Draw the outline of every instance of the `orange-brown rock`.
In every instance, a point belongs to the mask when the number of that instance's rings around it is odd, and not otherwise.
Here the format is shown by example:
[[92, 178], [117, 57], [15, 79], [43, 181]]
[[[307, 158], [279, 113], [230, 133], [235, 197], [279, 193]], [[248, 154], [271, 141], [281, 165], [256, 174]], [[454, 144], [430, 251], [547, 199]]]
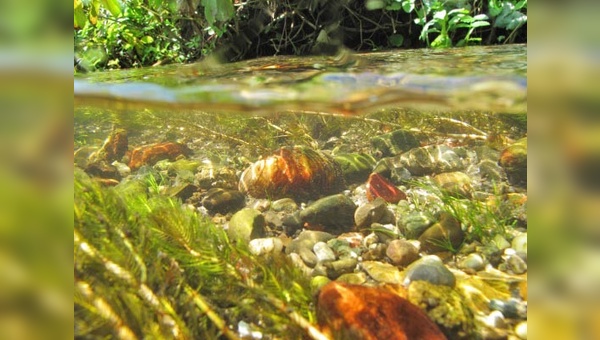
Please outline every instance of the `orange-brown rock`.
[[446, 338], [435, 323], [418, 307], [414, 305], [407, 300], [383, 288], [369, 287], [334, 282], [329, 283], [322, 288], [319, 294], [317, 308], [317, 316], [319, 324], [323, 332], [329, 335], [334, 339], [349, 339], [374, 340], [385, 339], [408, 340], [441, 340]]
[[382, 197], [386, 201], [390, 203], [397, 203], [401, 200], [406, 200], [406, 194], [395, 186], [395, 185], [381, 175], [377, 173], [373, 173], [369, 176], [366, 187], [366, 191], [367, 199], [371, 201], [378, 197]]
[[129, 166], [133, 171], [144, 165], [152, 165], [160, 160], [167, 159], [174, 160], [179, 156], [189, 154], [189, 149], [183, 144], [171, 142], [164, 142], [166, 143], [161, 143], [144, 146], [136, 148], [131, 152]]

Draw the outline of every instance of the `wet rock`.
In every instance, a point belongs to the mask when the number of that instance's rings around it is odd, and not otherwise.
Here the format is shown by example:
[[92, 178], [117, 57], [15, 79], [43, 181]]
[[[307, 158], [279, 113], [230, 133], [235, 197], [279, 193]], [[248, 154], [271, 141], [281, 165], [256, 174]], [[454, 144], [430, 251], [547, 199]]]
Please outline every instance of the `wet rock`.
[[503, 169], [499, 166], [497, 161], [493, 160], [485, 159], [477, 164], [478, 171], [482, 179], [486, 180], [486, 182], [491, 183], [498, 183], [502, 181], [505, 177], [505, 173]]
[[494, 328], [505, 328], [506, 326], [506, 322], [504, 316], [501, 312], [497, 311], [492, 311], [489, 315], [485, 317], [484, 322], [487, 326]]
[[269, 238], [259, 238], [250, 240], [249, 245], [249, 252], [257, 256], [273, 254], [278, 254], [282, 252], [283, 247], [283, 243], [281, 239], [274, 237]]
[[[189, 172], [194, 173], [197, 171], [201, 164], [199, 161], [187, 159], [178, 159], [168, 165], [167, 170], [171, 173], [175, 174], [179, 174], [183, 172]], [[208, 190], [208, 187], [204, 188]]]
[[369, 177], [367, 181], [366, 187], [367, 199], [371, 201], [378, 197], [382, 198], [387, 202], [395, 204], [402, 200], [406, 200], [407, 198], [405, 193], [399, 189], [392, 183], [380, 174], [376, 173], [372, 173]]
[[313, 247], [313, 251], [316, 256], [318, 261], [320, 262], [325, 261], [332, 261], [336, 260], [336, 256], [332, 249], [324, 242], [317, 242]]
[[515, 254], [508, 256], [506, 260], [506, 270], [510, 273], [516, 274], [518, 275], [527, 272], [527, 263], [520, 257]]
[[404, 166], [401, 161], [400, 155], [395, 157], [389, 157], [381, 159], [378, 161], [373, 170], [373, 173], [377, 173], [385, 177], [385, 178], [389, 178], [391, 182], [395, 184], [399, 184], [409, 180], [412, 176], [410, 172]]
[[186, 146], [180, 143], [169, 142], [154, 144], [135, 148], [131, 153], [129, 166], [133, 172], [144, 165], [152, 165], [160, 160], [167, 159], [173, 161], [178, 157], [184, 155], [189, 155], [191, 152]]
[[395, 294], [382, 288], [368, 287], [347, 284], [334, 281], [322, 287], [317, 300], [317, 318], [320, 329], [333, 339], [404, 339], [441, 340], [446, 338], [434, 323], [427, 317], [423, 311], [406, 300]]
[[372, 223], [371, 228], [377, 236], [380, 242], [385, 243], [392, 240], [397, 239], [401, 236], [401, 232], [397, 226], [393, 224], [388, 224]]
[[342, 154], [334, 156], [334, 160], [339, 164], [345, 180], [347, 184], [359, 183], [366, 180], [371, 172], [375, 164], [375, 160], [372, 156], [362, 153], [352, 153], [348, 154]]
[[198, 189], [199, 188], [194, 185], [190, 184], [181, 184], [183, 185], [178, 185], [173, 187], [169, 187], [165, 190], [164, 194], [170, 197], [174, 198], [178, 198], [184, 201], [192, 196]]
[[515, 330], [514, 328], [515, 333], [519, 339], [526, 340], [527, 338], [527, 321], [522, 321], [515, 326]]
[[410, 211], [412, 212], [404, 213], [400, 212], [396, 215], [399, 216], [398, 221], [398, 226], [401, 232], [409, 239], [416, 239], [435, 222], [435, 218], [431, 215], [426, 212], [420, 211]]
[[102, 162], [111, 163], [114, 161], [120, 161], [126, 153], [128, 149], [128, 135], [126, 130], [119, 128], [113, 130], [109, 136], [104, 142], [101, 148], [97, 151], [90, 155], [89, 162], [91, 163]]
[[359, 272], [357, 273], [349, 273], [340, 275], [336, 280], [336, 282], [344, 283], [349, 284], [361, 285], [367, 281], [367, 274], [363, 272]]
[[201, 203], [206, 209], [213, 213], [222, 213], [233, 212], [238, 210], [245, 206], [245, 197], [240, 191], [229, 189], [213, 188], [208, 191], [202, 200]]
[[402, 279], [398, 268], [390, 264], [376, 261], [363, 261], [361, 264], [362, 269], [372, 278], [376, 281], [381, 283], [398, 284], [402, 283]]
[[435, 285], [443, 285], [451, 287], [454, 287], [456, 283], [456, 279], [454, 275], [442, 262], [437, 256], [432, 255], [428, 256], [425, 256], [409, 265], [404, 272], [403, 286], [407, 286], [415, 281], [426, 281]]
[[421, 245], [421, 250], [430, 253], [434, 253], [448, 251], [455, 251], [459, 249], [464, 240], [464, 233], [461, 228], [460, 222], [450, 214], [446, 212], [440, 212], [439, 221], [424, 231], [419, 238]]
[[319, 261], [315, 253], [310, 248], [306, 248], [302, 247], [304, 248], [300, 248], [297, 252], [300, 257], [308, 267], [314, 268], [317, 264]]
[[489, 309], [500, 311], [504, 316], [508, 318], [521, 319], [527, 319], [527, 305], [526, 303], [513, 298], [510, 298], [506, 300], [494, 299], [490, 300], [489, 305]]
[[349, 257], [341, 258], [335, 261], [329, 262], [324, 262], [323, 264], [327, 270], [327, 276], [332, 279], [335, 279], [344, 274], [351, 273], [353, 272], [357, 265], [358, 261], [357, 259]]
[[514, 249], [516, 253], [523, 253], [527, 254], [527, 233], [522, 233], [514, 237], [511, 243], [511, 248], [513, 248]]
[[377, 261], [382, 260], [385, 258], [386, 250], [387, 246], [385, 244], [379, 243], [372, 246], [362, 253], [362, 257], [364, 261]]
[[441, 285], [436, 285], [426, 281], [413, 281], [408, 288], [408, 300], [419, 307], [426, 312], [429, 317], [437, 324], [445, 335], [450, 339], [473, 339], [475, 330], [474, 324], [475, 320], [472, 312], [464, 302], [464, 298], [455, 290], [447, 286]]
[[301, 199], [312, 199], [342, 191], [344, 187], [344, 179], [339, 165], [329, 156], [319, 151], [304, 147], [296, 146], [294, 147], [283, 147], [273, 155], [254, 163], [242, 173], [239, 183], [239, 190], [254, 197], [276, 199], [287, 197]]
[[374, 137], [370, 141], [373, 148], [379, 157], [387, 157], [400, 154], [408, 150], [421, 146], [414, 132], [406, 130], [394, 130], [396, 131]]
[[457, 171], [464, 169], [465, 165], [462, 159], [454, 150], [454, 149], [445, 145], [432, 145], [428, 146], [415, 148], [401, 155], [401, 163], [409, 170], [412, 175], [421, 176], [438, 173]]
[[379, 238], [375, 233], [371, 233], [364, 237], [362, 245], [367, 248], [374, 246], [380, 242]]
[[238, 189], [238, 179], [235, 170], [230, 168], [213, 164], [209, 162], [199, 166], [199, 171], [195, 175], [195, 181], [201, 189], [207, 189], [214, 188], [233, 189]]
[[105, 161], [97, 161], [88, 164], [85, 168], [85, 172], [92, 176], [101, 178], [106, 179], [112, 179], [119, 180], [121, 179], [121, 175], [116, 167], [110, 164]]
[[328, 245], [333, 249], [336, 255], [340, 258], [344, 258], [349, 257], [354, 258], [358, 258], [358, 257], [362, 251], [361, 247], [356, 246], [352, 247], [348, 241], [344, 239], [335, 238], [328, 241]]
[[412, 243], [405, 240], [392, 240], [388, 245], [386, 250], [386, 254], [389, 259], [393, 265], [398, 266], [405, 267], [415, 261], [419, 258], [419, 250]]
[[473, 192], [473, 188], [471, 184], [472, 180], [468, 175], [462, 172], [448, 172], [439, 174], [433, 177], [433, 181], [442, 191], [451, 196], [462, 198], [470, 198]]
[[476, 272], [484, 269], [485, 267], [485, 261], [479, 254], [473, 253], [471, 254], [470, 254], [459, 262], [458, 265], [459, 268], [468, 270], [472, 272]]
[[227, 230], [227, 233], [230, 239], [247, 243], [253, 239], [265, 237], [265, 221], [263, 215], [257, 210], [249, 208], [244, 208], [234, 214], [229, 222], [229, 226]]
[[509, 248], [511, 246], [509, 242], [507, 241], [505, 237], [500, 234], [497, 234], [493, 237], [492, 242], [493, 244], [497, 249], [502, 250]]
[[354, 248], [362, 245], [364, 240], [364, 235], [358, 232], [347, 232], [337, 236], [337, 240], [340, 240], [346, 242], [349, 246]]
[[297, 268], [307, 277], [311, 276], [312, 270], [310, 267], [308, 267], [297, 253], [292, 253], [287, 256], [289, 257], [292, 264]]
[[310, 282], [310, 286], [313, 293], [318, 291], [324, 286], [328, 283], [332, 281], [331, 280], [325, 276], [319, 275], [312, 277], [311, 281]]
[[358, 229], [359, 228], [365, 228], [370, 227], [372, 223], [383, 223], [381, 224], [394, 223], [395, 221], [395, 217], [393, 213], [388, 209], [386, 201], [383, 198], [379, 197], [371, 202], [362, 205], [357, 208], [354, 214], [354, 221]]
[[126, 177], [130, 175], [131, 174], [131, 170], [126, 164], [116, 161], [114, 161], [110, 164], [115, 167], [121, 177]]
[[286, 212], [290, 213], [294, 212], [298, 210], [298, 206], [297, 204], [293, 199], [289, 198], [282, 198], [271, 203], [271, 209], [272, 209], [277, 212]]
[[286, 249], [286, 253], [294, 252], [301, 247], [306, 247], [302, 244], [309, 244], [308, 248], [312, 249], [315, 243], [320, 242], [326, 242], [335, 237], [333, 235], [325, 232], [317, 231], [305, 230], [300, 233], [298, 237], [291, 242]]
[[499, 159], [499, 163], [506, 172], [509, 182], [514, 185], [521, 186], [526, 186], [527, 182], [527, 138], [522, 138], [502, 151]]
[[307, 228], [312, 229], [320, 229], [335, 233], [339, 233], [351, 230], [354, 226], [354, 214], [356, 207], [353, 201], [348, 197], [342, 194], [338, 194], [319, 199], [308, 206], [300, 212], [300, 218]]
[[284, 216], [281, 221], [282, 221], [283, 232], [284, 231], [286, 235], [291, 236], [292, 236], [298, 231], [302, 229], [302, 222], [299, 215], [299, 212], [296, 212], [296, 213]]

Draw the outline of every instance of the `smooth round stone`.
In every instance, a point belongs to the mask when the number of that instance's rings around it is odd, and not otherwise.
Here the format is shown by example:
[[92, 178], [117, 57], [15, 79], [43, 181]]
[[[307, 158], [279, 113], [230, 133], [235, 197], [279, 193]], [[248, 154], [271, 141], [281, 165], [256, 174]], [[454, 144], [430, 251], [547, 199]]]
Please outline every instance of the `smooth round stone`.
[[283, 243], [281, 239], [273, 237], [269, 238], [262, 238], [254, 239], [249, 242], [249, 250], [253, 255], [259, 256], [269, 254], [278, 254], [282, 252], [283, 247]]
[[373, 233], [372, 233], [368, 235], [363, 239], [363, 245], [368, 248], [370, 246], [379, 242], [379, 238], [377, 234]]
[[527, 321], [523, 321], [519, 323], [518, 323], [515, 328], [515, 333], [519, 338], [520, 339], [526, 340], [527, 338]]
[[420, 176], [437, 173], [456, 171], [464, 169], [465, 165], [462, 159], [455, 151], [455, 149], [445, 145], [431, 145], [427, 146], [414, 148], [404, 153], [400, 156], [401, 162], [410, 172], [413, 175]]
[[459, 262], [458, 267], [462, 269], [470, 269], [474, 271], [480, 271], [484, 269], [485, 267], [485, 262], [483, 258], [478, 254], [474, 253], [471, 253], [466, 257]]
[[296, 202], [293, 199], [289, 198], [282, 198], [271, 203], [271, 209], [277, 212], [282, 212], [280, 211], [289, 212], [293, 212], [297, 210], [298, 210], [298, 206]]
[[308, 206], [300, 212], [300, 217], [303, 222], [314, 228], [321, 227], [333, 233], [340, 233], [351, 230], [354, 225], [354, 213], [357, 207], [350, 198], [342, 194], [336, 194], [319, 199]]
[[307, 248], [302, 248], [300, 249], [299, 249], [298, 253], [305, 264], [312, 268], [313, 267], [318, 263], [318, 259], [317, 257], [311, 249]]
[[340, 275], [336, 280], [337, 282], [341, 282], [345, 283], [352, 284], [360, 285], [366, 282], [367, 278], [367, 274], [363, 272], [359, 272], [357, 273], [349, 273]]
[[499, 250], [503, 250], [510, 247], [511, 245], [502, 235], [498, 234], [496, 235], [495, 235], [492, 241], [496, 246]]
[[265, 236], [265, 220], [263, 215], [257, 210], [249, 208], [244, 208], [234, 214], [229, 222], [229, 226], [227, 230], [227, 233], [230, 239], [239, 241], [248, 242], [252, 239], [260, 238]]
[[404, 267], [415, 261], [419, 258], [419, 251], [412, 243], [405, 240], [401, 240], [397, 239], [399, 240], [394, 240], [389, 243], [386, 252], [387, 257], [391, 260], [392, 264], [396, 266], [402, 266]]
[[300, 256], [296, 253], [292, 253], [287, 256], [291, 259], [290, 260], [294, 266], [301, 270], [302, 273], [307, 277], [311, 275], [312, 269], [306, 265]]
[[219, 213], [224, 213], [237, 211], [245, 205], [245, 197], [239, 190], [216, 188], [212, 188], [206, 192], [206, 194], [201, 203], [208, 211]]
[[522, 274], [526, 272], [527, 270], [527, 265], [526, 263], [522, 258], [515, 254], [516, 255], [509, 256], [506, 262], [507, 271], [508, 270], [515, 274]]
[[416, 239], [435, 222], [435, 219], [431, 216], [423, 212], [417, 211], [413, 211], [411, 212], [398, 214], [400, 217], [398, 221], [398, 225], [400, 229], [408, 239]]
[[381, 197], [377, 197], [372, 201], [368, 203], [362, 205], [357, 208], [354, 214], [354, 219], [355, 223], [358, 228], [363, 228], [371, 226], [372, 223], [393, 223], [395, 218], [392, 212], [388, 210], [387, 206], [387, 202]]
[[433, 182], [443, 191], [449, 195], [460, 198], [470, 198], [473, 192], [472, 181], [470, 177], [466, 174], [462, 172], [447, 172], [445, 173], [441, 173], [433, 177]]
[[312, 249], [317, 242], [326, 242], [334, 238], [334, 236], [326, 232], [305, 230], [300, 233], [298, 237], [292, 241], [290, 243], [286, 248], [286, 254], [294, 253], [295, 252], [297, 253], [300, 249], [305, 248], [312, 250]]
[[513, 298], [509, 298], [508, 300], [492, 299], [489, 303], [489, 309], [500, 311], [505, 317], [512, 318], [527, 319], [527, 305], [526, 303]]
[[381, 283], [398, 284], [401, 282], [401, 278], [400, 271], [394, 266], [390, 264], [376, 261], [363, 261], [361, 264], [362, 269], [366, 271], [369, 276], [375, 280]]
[[358, 260], [350, 257], [346, 257], [335, 261], [329, 262], [324, 262], [323, 265], [327, 268], [328, 276], [329, 277], [334, 279], [339, 277], [340, 275], [353, 272], [356, 267]]
[[421, 242], [421, 250], [428, 253], [436, 253], [455, 250], [458, 250], [464, 241], [464, 232], [462, 231], [460, 222], [450, 214], [446, 212], [442, 212], [437, 223], [434, 224], [422, 233], [418, 240]]
[[407, 286], [414, 281], [426, 281], [436, 285], [444, 285], [454, 287], [456, 283], [456, 279], [454, 275], [442, 262], [439, 257], [432, 255], [428, 256], [425, 256], [409, 265], [405, 271], [403, 285]]
[[326, 261], [334, 261], [336, 258], [336, 256], [332, 249], [324, 242], [317, 242], [313, 247], [313, 251], [317, 258], [319, 262]]
[[511, 241], [511, 246], [517, 253], [521, 252], [526, 254], [527, 252], [527, 233], [521, 233], [513, 238], [512, 243]]
[[322, 287], [331, 281], [328, 277], [319, 275], [313, 277], [310, 281], [310, 285], [312, 292], [316, 292], [320, 290], [321, 286]]
[[484, 320], [485, 324], [493, 328], [503, 328], [506, 326], [506, 322], [503, 314], [499, 311], [492, 311], [489, 315], [484, 318]]
[[499, 159], [499, 163], [504, 169], [511, 184], [526, 186], [527, 182], [527, 138], [525, 137], [517, 141], [502, 151]]

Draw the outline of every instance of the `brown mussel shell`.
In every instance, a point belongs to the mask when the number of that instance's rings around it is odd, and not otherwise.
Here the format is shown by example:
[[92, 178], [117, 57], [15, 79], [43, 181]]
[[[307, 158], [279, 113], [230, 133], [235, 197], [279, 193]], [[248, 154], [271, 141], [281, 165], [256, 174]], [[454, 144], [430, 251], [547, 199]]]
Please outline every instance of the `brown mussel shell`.
[[313, 199], [326, 195], [341, 192], [344, 188], [344, 179], [339, 165], [329, 156], [307, 147], [296, 146], [292, 147], [282, 147], [273, 155], [254, 163], [242, 173], [239, 185], [239, 190], [256, 198], [262, 198], [277, 199], [287, 197], [298, 199]]

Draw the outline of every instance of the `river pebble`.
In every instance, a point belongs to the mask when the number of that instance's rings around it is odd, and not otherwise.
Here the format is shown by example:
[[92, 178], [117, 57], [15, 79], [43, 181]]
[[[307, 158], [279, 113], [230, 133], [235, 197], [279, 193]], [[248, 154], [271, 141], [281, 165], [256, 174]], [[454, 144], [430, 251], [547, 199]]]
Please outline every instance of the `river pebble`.
[[334, 261], [336, 258], [336, 256], [332, 249], [324, 242], [317, 242], [313, 247], [313, 251], [315, 254], [319, 262], [326, 261]]
[[410, 242], [403, 240], [397, 239], [399, 240], [394, 240], [389, 243], [386, 250], [386, 255], [391, 261], [392, 265], [404, 267], [407, 266], [419, 258], [419, 250]]
[[432, 255], [425, 256], [409, 265], [404, 272], [403, 286], [407, 286], [414, 281], [426, 281], [436, 285], [445, 285], [450, 287], [454, 287], [456, 283], [456, 279], [454, 275], [442, 262], [439, 257]]

